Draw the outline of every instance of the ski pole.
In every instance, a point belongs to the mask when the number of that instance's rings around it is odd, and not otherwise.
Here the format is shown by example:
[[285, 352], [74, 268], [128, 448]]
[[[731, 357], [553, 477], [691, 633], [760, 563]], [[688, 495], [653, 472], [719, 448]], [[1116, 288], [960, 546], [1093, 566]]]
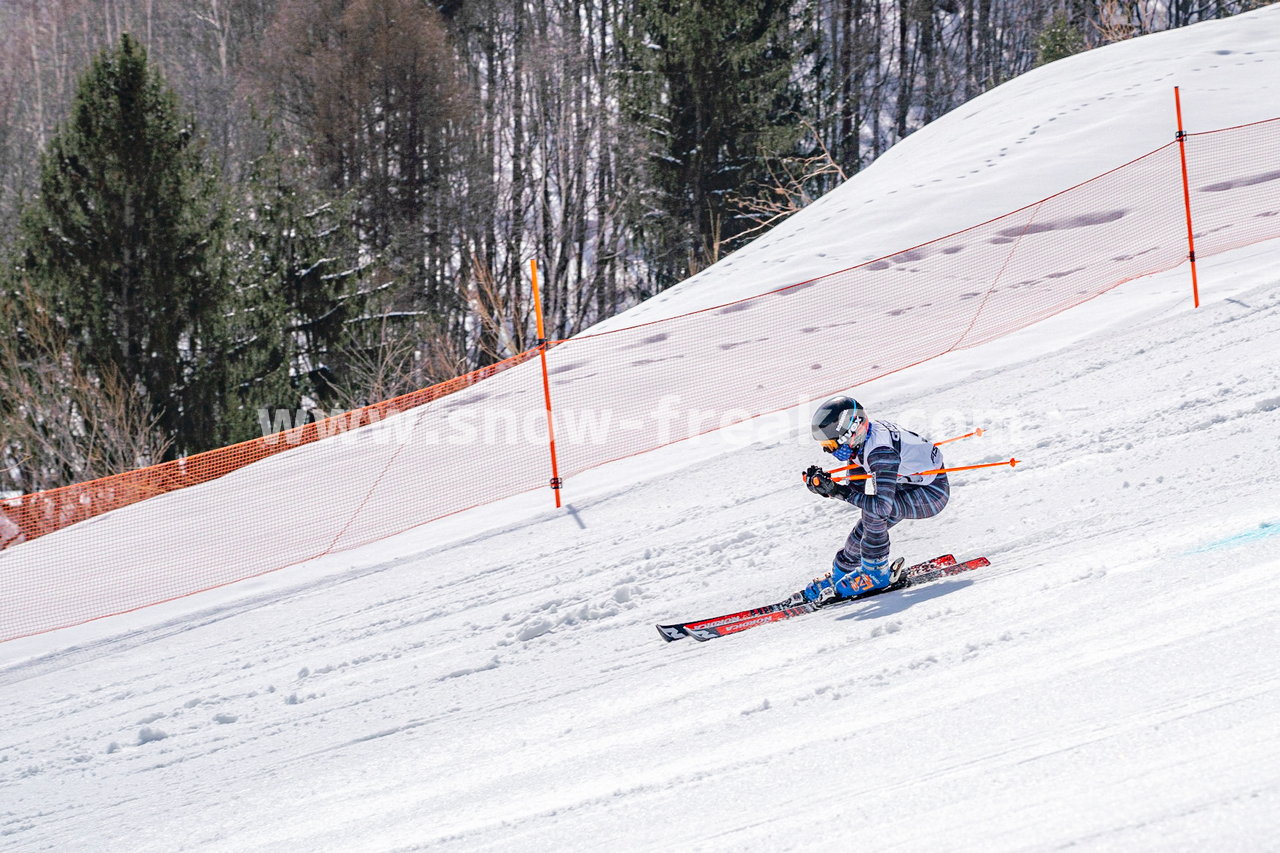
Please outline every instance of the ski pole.
[[[1021, 462], [1015, 458], [1000, 462], [936, 469], [905, 476], [926, 476], [963, 471], [1005, 466], [1013, 467]], [[871, 474], [862, 474], [833, 479], [842, 479], [848, 482], [866, 480], [872, 478]]]
[[984, 428], [977, 428], [977, 429], [967, 434], [939, 441], [934, 443], [934, 446], [939, 446], [964, 439], [975, 436], [980, 437], [985, 433]]
[[[983, 428], [979, 428], [967, 434], [950, 438], [940, 441], [934, 443], [934, 447], [976, 436], [981, 437], [985, 432]], [[859, 463], [853, 463], [853, 464], [828, 471], [828, 473], [833, 475], [839, 473], [861, 467]]]

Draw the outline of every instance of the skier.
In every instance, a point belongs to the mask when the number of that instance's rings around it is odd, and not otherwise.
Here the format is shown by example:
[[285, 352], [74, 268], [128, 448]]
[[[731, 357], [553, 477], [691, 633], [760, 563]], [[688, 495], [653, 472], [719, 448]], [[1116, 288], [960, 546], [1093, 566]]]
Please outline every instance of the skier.
[[809, 490], [823, 497], [845, 500], [862, 510], [862, 517], [833, 561], [832, 572], [813, 581], [803, 592], [805, 600], [825, 602], [887, 589], [901, 582], [902, 557], [889, 564], [889, 529], [903, 519], [924, 519], [938, 515], [948, 503], [950, 491], [946, 474], [927, 475], [922, 472], [943, 468], [942, 452], [927, 439], [886, 421], [870, 421], [863, 407], [851, 397], [839, 396], [826, 401], [816, 410], [812, 422], [812, 436], [841, 463], [856, 462], [869, 477], [856, 488], [846, 483], [836, 483], [822, 467], [812, 466], [803, 473]]

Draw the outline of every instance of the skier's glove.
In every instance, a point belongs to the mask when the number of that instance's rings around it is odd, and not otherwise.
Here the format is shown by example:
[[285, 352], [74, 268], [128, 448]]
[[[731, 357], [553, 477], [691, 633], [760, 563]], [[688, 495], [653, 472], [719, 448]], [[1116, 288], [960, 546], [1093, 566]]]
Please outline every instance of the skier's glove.
[[835, 483], [827, 472], [819, 466], [814, 465], [809, 467], [804, 473], [804, 480], [807, 488], [812, 492], [825, 498], [838, 497], [843, 499], [850, 489], [847, 485]]

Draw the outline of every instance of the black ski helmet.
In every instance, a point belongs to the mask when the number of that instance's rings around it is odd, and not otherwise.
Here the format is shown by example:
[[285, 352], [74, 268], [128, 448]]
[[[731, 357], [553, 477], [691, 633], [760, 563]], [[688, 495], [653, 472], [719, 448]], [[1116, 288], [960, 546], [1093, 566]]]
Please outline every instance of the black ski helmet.
[[859, 446], [865, 437], [869, 422], [866, 412], [856, 400], [846, 396], [839, 396], [830, 399], [820, 405], [813, 416], [811, 427], [813, 438], [820, 443], [827, 444]]

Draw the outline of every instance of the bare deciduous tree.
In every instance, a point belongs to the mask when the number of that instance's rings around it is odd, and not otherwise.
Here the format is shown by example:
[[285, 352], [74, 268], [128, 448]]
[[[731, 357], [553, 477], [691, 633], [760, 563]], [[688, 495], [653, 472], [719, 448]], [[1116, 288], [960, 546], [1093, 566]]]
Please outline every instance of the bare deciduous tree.
[[31, 288], [25, 288], [20, 299], [6, 303], [2, 325], [16, 333], [0, 336], [0, 434], [4, 434], [4, 476], [16, 489], [35, 491], [104, 476], [161, 461], [171, 442], [158, 428], [147, 399], [108, 366], [98, 373], [91, 372], [71, 354], [66, 333]]
[[821, 192], [815, 189], [827, 184], [846, 181], [849, 176], [835, 159], [813, 125], [804, 122], [819, 153], [806, 157], [773, 158], [766, 161], [769, 178], [750, 195], [731, 194], [729, 200], [740, 216], [754, 223], [739, 234], [737, 239], [750, 239], [812, 203]]

